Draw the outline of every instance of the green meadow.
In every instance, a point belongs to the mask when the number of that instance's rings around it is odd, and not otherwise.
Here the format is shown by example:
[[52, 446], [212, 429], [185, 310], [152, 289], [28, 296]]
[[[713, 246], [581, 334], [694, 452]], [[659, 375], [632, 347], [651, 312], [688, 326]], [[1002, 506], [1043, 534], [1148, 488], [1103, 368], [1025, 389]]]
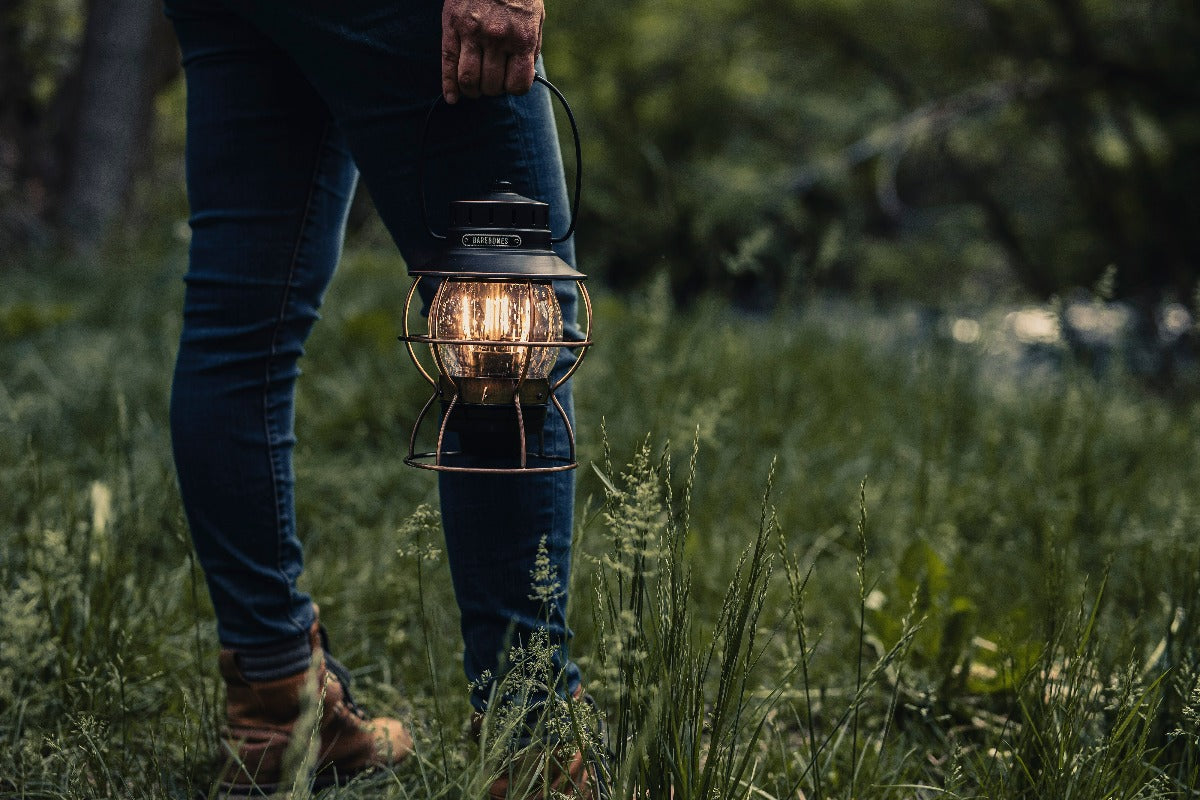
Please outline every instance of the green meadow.
[[[664, 280], [631, 297], [595, 290], [595, 345], [575, 379], [579, 434], [577, 561], [570, 579], [573, 651], [606, 718], [615, 797], [690, 800], [833, 798], [1186, 798], [1200, 794], [1200, 496], [1196, 491], [1200, 406], [1150, 391], [1116, 368], [1098, 374], [1055, 347], [1025, 354], [1009, 340], [1003, 309], [974, 309], [979, 337], [952, 337], [948, 322], [842, 300], [813, 300], [786, 312], [748, 316], [713, 298], [675, 311]], [[112, 249], [99, 263], [58, 262], [7, 272], [0, 304], [0, 796], [18, 798], [186, 798], [209, 794], [215, 772], [221, 700], [211, 608], [191, 551], [173, 478], [166, 412], [186, 249], [177, 244]], [[362, 705], [412, 722], [418, 753], [398, 770], [321, 794], [330, 798], [476, 798], [487, 779], [488, 759], [466, 734], [467, 690], [461, 670], [456, 612], [439, 534], [435, 477], [402, 464], [411, 425], [427, 391], [396, 339], [407, 280], [398, 258], [368, 243], [349, 250], [304, 358], [297, 413], [298, 519], [308, 555], [303, 583], [320, 603], [337, 657], [353, 669]]]

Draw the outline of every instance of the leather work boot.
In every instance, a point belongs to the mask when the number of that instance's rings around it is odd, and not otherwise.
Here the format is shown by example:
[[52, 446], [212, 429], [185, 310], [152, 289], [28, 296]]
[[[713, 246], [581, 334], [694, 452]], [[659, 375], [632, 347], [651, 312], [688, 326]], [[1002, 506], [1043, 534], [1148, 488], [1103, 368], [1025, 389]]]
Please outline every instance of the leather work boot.
[[570, 798], [574, 800], [603, 800], [591, 765], [587, 762], [582, 752], [542, 750], [519, 755], [509, 762], [505, 771], [488, 787], [487, 800], [548, 800], [552, 796], [546, 792], [547, 782], [555, 798]]
[[[506, 761], [487, 791], [486, 800], [548, 800], [562, 798], [573, 800], [609, 800], [605, 771], [605, 757], [597, 754], [589, 747], [583, 752], [575, 743], [555, 744], [534, 742], [528, 737], [515, 737], [513, 748], [514, 752]], [[595, 715], [595, 705], [592, 698], [579, 689], [571, 700]], [[471, 734], [478, 742], [482, 735], [485, 715], [477, 712], [471, 717]]]
[[233, 650], [221, 650], [218, 667], [227, 687], [227, 723], [220, 733], [227, 763], [218, 786], [222, 797], [269, 795], [279, 789], [281, 779], [289, 783], [293, 776], [281, 776], [284, 757], [294, 734], [308, 738], [312, 730], [295, 730], [304, 702], [320, 700], [318, 757], [314, 769], [314, 789], [346, 781], [367, 770], [396, 765], [412, 752], [414, 742], [403, 724], [395, 719], [369, 717], [353, 702], [348, 690], [350, 678], [348, 671], [326, 653], [327, 643], [323, 628], [316, 621], [308, 633], [316, 672], [317, 698], [305, 697], [310, 676], [305, 672], [272, 681], [250, 682], [241, 673]]

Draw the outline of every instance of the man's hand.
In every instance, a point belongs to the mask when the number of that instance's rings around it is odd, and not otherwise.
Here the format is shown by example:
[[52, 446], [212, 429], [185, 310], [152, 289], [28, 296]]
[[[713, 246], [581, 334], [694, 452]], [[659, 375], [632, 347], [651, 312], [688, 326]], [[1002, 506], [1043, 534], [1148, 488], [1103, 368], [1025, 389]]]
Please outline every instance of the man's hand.
[[534, 62], [541, 48], [541, 33], [545, 14], [543, 0], [445, 0], [442, 17], [442, 88], [447, 102], [453, 104], [461, 95], [474, 98], [484, 95], [523, 94], [529, 90], [534, 80]]

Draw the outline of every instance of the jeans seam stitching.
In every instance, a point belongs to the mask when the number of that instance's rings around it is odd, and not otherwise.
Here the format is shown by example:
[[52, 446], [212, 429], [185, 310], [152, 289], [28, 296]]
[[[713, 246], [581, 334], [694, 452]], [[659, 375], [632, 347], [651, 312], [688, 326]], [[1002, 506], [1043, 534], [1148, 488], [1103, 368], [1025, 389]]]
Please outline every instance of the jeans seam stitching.
[[[541, 163], [541, 159], [532, 157], [533, 149], [521, 114], [517, 108], [517, 99], [508, 94], [506, 100], [510, 111], [513, 115], [522, 156], [532, 181], [532, 187], [539, 187], [543, 185]], [[563, 481], [553, 480], [551, 486], [549, 507], [551, 512], [548, 528], [552, 532], [559, 528], [560, 506], [560, 495], [566, 495], [569, 490], [563, 485]], [[557, 647], [563, 664], [573, 664], [569, 655], [569, 642], [571, 635], [566, 618], [566, 608], [560, 610], [562, 629], [562, 640]], [[551, 106], [551, 117], [553, 120], [553, 98], [546, 97]], [[558, 435], [552, 431], [551, 436]], [[550, 91], [546, 89], [547, 96]]]
[[280, 506], [279, 479], [276, 462], [276, 439], [270, 406], [270, 388], [279, 339], [290, 300], [296, 269], [304, 239], [312, 216], [312, 209], [331, 123], [327, 122], [317, 145], [310, 180], [309, 192], [305, 202], [288, 271], [282, 298], [271, 338], [270, 350], [265, 367], [263, 403], [267, 449], [275, 507], [276, 539], [276, 570], [288, 585], [289, 619], [301, 633], [304, 629], [293, 615], [290, 603], [296, 593], [283, 568], [281, 546], [283, 532], [282, 519], [283, 513]]
[[[529, 174], [531, 182], [531, 188], [538, 188], [542, 187], [540, 164], [540, 159], [533, 157], [533, 150], [524, 123], [522, 115], [517, 106], [517, 99], [511, 95], [506, 95], [506, 103], [514, 120], [522, 159]], [[548, 528], [550, 532], [558, 529], [559, 519], [559, 513], [557, 505], [558, 481], [553, 481], [551, 488], [550, 518]]]

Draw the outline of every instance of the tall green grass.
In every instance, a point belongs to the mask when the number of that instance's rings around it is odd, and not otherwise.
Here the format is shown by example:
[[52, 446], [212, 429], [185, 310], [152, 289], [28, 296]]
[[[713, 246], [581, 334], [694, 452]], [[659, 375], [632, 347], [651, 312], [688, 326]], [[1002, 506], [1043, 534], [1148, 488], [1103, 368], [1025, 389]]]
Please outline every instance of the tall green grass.
[[[575, 652], [605, 719], [615, 798], [1195, 797], [1200, 775], [1200, 548], [1196, 544], [1197, 404], [1150, 395], [1118, 373], [1096, 378], [1059, 353], [1055, 367], [1014, 365], [987, 314], [981, 343], [963, 346], [907, 315], [830, 302], [774, 317], [741, 317], [713, 301], [677, 314], [660, 287], [645, 297], [597, 302], [597, 346], [577, 377], [580, 442], [578, 545], [569, 601]], [[211, 613], [176, 497], [166, 427], [166, 399], [178, 318], [182, 253], [169, 247], [113, 254], [102, 277], [81, 281], [71, 263], [6, 275], [0, 325], [0, 795], [18, 797], [185, 797], [211, 788], [221, 705]], [[456, 614], [441, 548], [432, 479], [399, 463], [424, 389], [394, 339], [406, 280], [396, 259], [368, 249], [350, 252], [305, 359], [298, 413], [299, 526], [308, 551], [305, 586], [320, 600], [338, 658], [354, 668], [364, 705], [412, 721], [418, 754], [394, 774], [328, 792], [339, 797], [475, 798], [506, 757], [516, 718], [490, 719], [481, 746], [469, 737]], [[587, 708], [567, 706], [558, 735], [599, 749]], [[543, 651], [518, 652], [514, 689], [546, 683]]]

